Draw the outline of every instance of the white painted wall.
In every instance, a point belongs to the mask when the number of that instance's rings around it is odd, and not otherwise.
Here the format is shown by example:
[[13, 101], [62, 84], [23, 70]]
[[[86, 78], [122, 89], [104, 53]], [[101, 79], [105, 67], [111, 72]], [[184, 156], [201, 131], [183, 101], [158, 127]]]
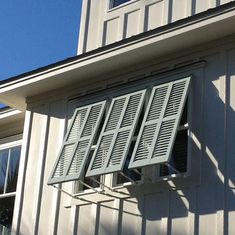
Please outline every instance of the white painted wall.
[[[185, 52], [181, 55], [166, 58], [156, 59], [155, 64], [140, 70], [139, 74], [149, 74], [154, 71], [171, 69], [177, 64], [189, 61], [205, 61], [197, 66], [190, 66], [160, 75], [155, 75], [155, 79], [183, 76], [192, 74], [193, 78], [190, 94], [191, 98], [191, 107], [190, 128], [191, 132], [189, 154], [191, 165], [191, 175], [186, 178], [180, 178], [170, 182], [159, 182], [152, 184], [146, 184], [128, 190], [130, 198], [111, 198], [103, 197], [99, 203], [83, 203], [79, 200], [73, 200], [67, 195], [56, 190], [46, 184], [61, 145], [71, 103], [67, 102], [70, 96], [76, 95], [76, 91], [73, 87], [67, 97], [55, 96], [50, 100], [46, 95], [36, 103], [29, 103], [26, 118], [23, 149], [20, 171], [20, 188], [18, 188], [14, 218], [13, 234], [22, 235], [36, 234], [41, 235], [55, 234], [60, 235], [132, 235], [136, 234], [149, 235], [159, 234], [164, 235], [210, 235], [235, 234], [235, 157], [234, 145], [235, 133], [235, 55], [234, 39], [222, 45], [212, 44], [208, 48], [202, 47], [197, 50]], [[66, 183], [61, 186], [65, 191], [72, 192], [72, 183]], [[88, 196], [90, 200], [96, 200], [96, 194]], [[87, 88], [78, 85], [78, 89], [83, 90]], [[125, 75], [131, 78], [131, 73]], [[137, 0], [135, 4], [140, 4]]]
[[109, 0], [104, 0], [100, 1], [94, 0], [83, 0], [83, 5], [79, 38], [78, 53], [79, 54], [104, 46], [138, 34], [144, 32], [169, 24], [176, 21], [199, 13], [232, 1], [234, 0], [133, 0], [125, 4], [112, 9], [108, 9]]

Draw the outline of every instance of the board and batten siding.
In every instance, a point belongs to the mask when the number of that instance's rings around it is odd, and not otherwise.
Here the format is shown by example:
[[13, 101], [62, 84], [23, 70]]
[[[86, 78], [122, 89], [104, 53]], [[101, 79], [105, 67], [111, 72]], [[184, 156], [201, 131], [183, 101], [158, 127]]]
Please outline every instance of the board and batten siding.
[[[199, 52], [195, 55], [190, 55], [188, 59], [197, 56], [206, 63], [199, 68], [192, 69], [192, 81], [190, 95], [190, 131], [189, 146], [190, 176], [185, 178], [180, 178], [173, 181], [162, 181], [151, 184], [141, 185], [134, 189], [129, 191], [130, 195], [128, 198], [110, 198], [98, 203], [87, 203], [80, 205], [73, 205], [69, 196], [48, 185], [47, 181], [63, 140], [66, 125], [66, 118], [69, 107], [66, 100], [51, 101], [47, 103], [29, 108], [27, 112], [23, 146], [16, 200], [13, 225], [13, 234], [22, 235], [135, 235], [154, 235], [158, 234], [165, 235], [235, 235], [235, 150], [234, 146], [235, 128], [235, 47], [218, 47], [210, 51]], [[72, 193], [72, 183], [64, 183], [61, 188]]]
[[131, 1], [112, 9], [108, 9], [109, 0], [98, 1], [94, 0], [84, 0], [83, 4], [78, 49], [78, 55], [88, 51], [113, 43], [140, 33], [166, 25], [181, 19], [186, 18], [199, 13], [232, 1], [234, 0], [135, 0]]

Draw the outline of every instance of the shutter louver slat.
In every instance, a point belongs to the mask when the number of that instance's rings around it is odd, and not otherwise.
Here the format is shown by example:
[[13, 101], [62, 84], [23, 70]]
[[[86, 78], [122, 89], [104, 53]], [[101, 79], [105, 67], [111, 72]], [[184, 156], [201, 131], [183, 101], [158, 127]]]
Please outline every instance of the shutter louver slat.
[[128, 139], [130, 132], [128, 129], [127, 131], [119, 132], [116, 140], [115, 145], [112, 152], [112, 156], [108, 164], [108, 168], [109, 167], [113, 165], [116, 165], [120, 164], [122, 157], [123, 154], [125, 150], [126, 143]]
[[119, 97], [113, 99], [104, 126], [97, 144], [97, 149], [94, 153], [86, 176], [91, 176], [119, 171], [123, 168], [125, 160], [127, 156], [131, 141], [144, 100], [145, 90], [140, 91], [136, 92], [123, 96]]
[[152, 141], [154, 136], [155, 130], [157, 126], [157, 124], [153, 124], [151, 125], [147, 125], [144, 129], [140, 143], [137, 150], [136, 155], [135, 161], [144, 160], [142, 159], [147, 159], [149, 154], [150, 154], [150, 150]]
[[89, 140], [84, 140], [86, 141], [80, 141], [77, 146], [72, 162], [68, 172], [68, 175], [70, 175], [78, 173], [80, 170], [80, 166], [81, 168], [82, 161], [84, 157], [89, 144]]
[[87, 108], [86, 108], [82, 110], [79, 110], [76, 115], [75, 119], [72, 125], [71, 130], [67, 138], [67, 141], [76, 141], [76, 140], [81, 129], [81, 127], [85, 118], [87, 110]]
[[105, 129], [105, 132], [112, 130], [115, 130], [116, 129], [122, 112], [125, 102], [125, 98], [121, 98], [121, 99], [115, 101], [112, 109], [112, 112], [111, 112], [109, 120]]
[[63, 146], [58, 157], [57, 162], [54, 167], [52, 175], [49, 179], [48, 184], [60, 183], [62, 182], [79, 179], [83, 172], [90, 150], [101, 120], [102, 116], [104, 112], [106, 101], [101, 102], [89, 105], [79, 108], [76, 110], [70, 126], [67, 132]]
[[181, 116], [188, 91], [189, 83], [191, 78], [185, 78], [175, 81], [171, 82], [158, 86], [154, 87], [149, 102], [135, 147], [133, 152], [129, 166], [129, 169], [131, 169], [159, 163], [163, 163], [169, 161], [170, 156], [174, 141], [177, 131], [177, 129]]
[[53, 177], [59, 177], [63, 176], [65, 172], [65, 168], [64, 167], [68, 162], [73, 150], [74, 145], [72, 144], [68, 145], [64, 145], [61, 155], [61, 156], [55, 171]]
[[104, 164], [107, 157], [110, 146], [114, 135], [112, 134], [110, 134], [103, 137], [98, 148], [97, 155], [96, 154], [96, 159], [93, 164], [91, 170], [100, 169]]

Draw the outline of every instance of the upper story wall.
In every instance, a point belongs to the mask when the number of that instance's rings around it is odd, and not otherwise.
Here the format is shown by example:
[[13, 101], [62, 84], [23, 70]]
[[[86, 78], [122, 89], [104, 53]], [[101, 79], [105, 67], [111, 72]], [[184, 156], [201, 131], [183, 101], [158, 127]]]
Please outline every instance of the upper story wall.
[[78, 54], [80, 54], [121, 40], [146, 31], [166, 25], [181, 19], [186, 18], [199, 13], [232, 1], [233, 0], [133, 0], [112, 9], [109, 9], [109, 0], [104, 0], [100, 1], [94, 0], [83, 0], [83, 4], [78, 49]]

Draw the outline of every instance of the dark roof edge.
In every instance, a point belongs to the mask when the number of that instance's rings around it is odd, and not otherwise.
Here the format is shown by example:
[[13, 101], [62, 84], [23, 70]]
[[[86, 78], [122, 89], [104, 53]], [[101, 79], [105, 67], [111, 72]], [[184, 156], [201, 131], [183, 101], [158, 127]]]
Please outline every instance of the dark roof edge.
[[[120, 41], [89, 51], [82, 54], [67, 58], [63, 60], [38, 68], [22, 74], [8, 78], [4, 80], [0, 81], [0, 85], [4, 85], [5, 84], [16, 80], [19, 79], [42, 72], [55, 67], [58, 66], [66, 65], [68, 63], [72, 63], [82, 59], [85, 59], [87, 57], [93, 56], [96, 54], [107, 51], [116, 47], [122, 46], [126, 44], [134, 42], [145, 38], [150, 37], [173, 28], [182, 26], [182, 25], [196, 21], [200, 21], [213, 17], [214, 15], [218, 15], [229, 11], [234, 10], [235, 5], [234, 1], [219, 6], [214, 8], [211, 8], [206, 11], [196, 14], [186, 18], [181, 19], [172, 23], [150, 30]], [[6, 108], [8, 107], [3, 107]]]
[[13, 111], [17, 110], [18, 109], [7, 106], [3, 106], [5, 107], [0, 108], [0, 115]]

